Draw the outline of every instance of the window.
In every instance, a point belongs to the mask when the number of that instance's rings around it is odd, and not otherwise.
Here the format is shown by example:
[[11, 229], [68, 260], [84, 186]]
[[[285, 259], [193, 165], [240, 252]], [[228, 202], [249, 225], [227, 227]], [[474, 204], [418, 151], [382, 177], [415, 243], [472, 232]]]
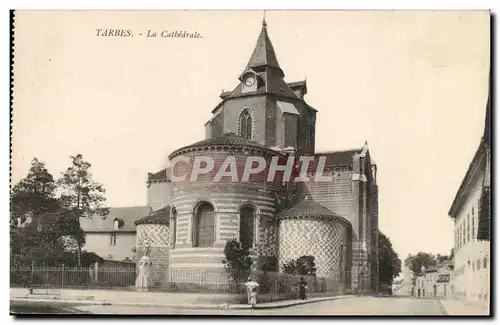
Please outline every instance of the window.
[[462, 246], [465, 245], [466, 241], [466, 237], [465, 232], [466, 229], [465, 224], [465, 217], [464, 220], [462, 224]]
[[207, 202], [203, 202], [195, 209], [194, 218], [193, 237], [193, 241], [194, 247], [212, 247], [215, 241], [215, 225], [214, 223], [215, 219], [215, 215], [213, 206]]
[[116, 244], [116, 234], [111, 234], [110, 237], [110, 244], [111, 246], [115, 246]]
[[472, 214], [472, 240], [476, 239], [475, 238], [475, 221], [474, 214]]
[[477, 270], [480, 270], [481, 268], [481, 263], [480, 259], [478, 259], [476, 265], [477, 263]]
[[249, 248], [253, 248], [254, 240], [255, 216], [255, 209], [250, 206], [243, 206], [240, 211], [240, 222], [239, 229], [240, 243], [244, 246]]
[[485, 256], [483, 259], [483, 268], [487, 268], [488, 262], [488, 260]]
[[252, 118], [248, 110], [244, 110], [240, 117], [240, 136], [246, 139], [252, 139]]
[[119, 228], [119, 220], [115, 219], [114, 220], [114, 230], [118, 230]]
[[467, 218], [467, 242], [471, 241], [470, 240], [470, 216], [468, 213]]
[[171, 247], [174, 248], [175, 248], [176, 239], [176, 235], [177, 217], [177, 212], [175, 208], [171, 210], [173, 211], [172, 212], [171, 235], [172, 233], [171, 240]]
[[461, 244], [462, 242], [461, 235], [462, 235], [461, 230], [461, 223], [458, 227], [458, 248], [461, 249], [461, 245], [462, 246]]

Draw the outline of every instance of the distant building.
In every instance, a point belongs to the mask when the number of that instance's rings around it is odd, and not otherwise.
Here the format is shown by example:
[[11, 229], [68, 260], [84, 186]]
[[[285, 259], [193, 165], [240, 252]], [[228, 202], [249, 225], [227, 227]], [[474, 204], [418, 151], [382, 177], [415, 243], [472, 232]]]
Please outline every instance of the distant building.
[[458, 190], [448, 214], [454, 221], [454, 231], [455, 235], [454, 248], [454, 264], [455, 293], [458, 297], [469, 300], [489, 300], [490, 290], [490, 226], [491, 211], [490, 206], [490, 179], [491, 175], [490, 168], [491, 163], [490, 126], [491, 102], [488, 96], [484, 133], [477, 150]]
[[122, 207], [110, 208], [109, 214], [105, 217], [95, 215], [90, 218], [80, 218], [80, 224], [82, 229], [86, 235], [86, 243], [82, 250], [95, 253], [101, 257], [110, 260], [122, 261], [126, 259], [133, 259], [135, 253], [131, 250], [136, 247], [136, 226], [134, 222], [147, 215], [150, 210], [146, 207], [141, 206], [139, 207]]
[[416, 297], [425, 297], [426, 286], [425, 283], [425, 274], [423, 273], [418, 273], [416, 277], [415, 285], [415, 289]]
[[410, 296], [414, 294], [413, 292], [414, 285], [413, 287], [414, 274], [409, 267], [409, 265], [404, 265], [402, 270], [403, 278], [401, 285], [398, 291], [398, 295], [401, 295]]
[[415, 296], [421, 298], [441, 298], [453, 296], [452, 267], [452, 261], [447, 261], [438, 265], [429, 267], [418, 274], [415, 283]]
[[453, 275], [453, 260], [449, 260], [442, 263], [438, 266], [436, 282], [437, 294], [438, 297], [449, 297], [453, 296], [454, 292]]

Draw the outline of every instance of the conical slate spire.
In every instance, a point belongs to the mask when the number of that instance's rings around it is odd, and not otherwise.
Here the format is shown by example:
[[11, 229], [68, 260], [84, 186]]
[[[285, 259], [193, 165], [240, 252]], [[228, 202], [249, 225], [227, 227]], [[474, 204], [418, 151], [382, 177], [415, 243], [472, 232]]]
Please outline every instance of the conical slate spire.
[[265, 66], [278, 69], [278, 70], [282, 71], [280, 67], [272, 44], [268, 35], [267, 28], [267, 24], [264, 17], [263, 19], [261, 32], [258, 38], [256, 45], [249, 61], [246, 68], [254, 68], [261, 67]]

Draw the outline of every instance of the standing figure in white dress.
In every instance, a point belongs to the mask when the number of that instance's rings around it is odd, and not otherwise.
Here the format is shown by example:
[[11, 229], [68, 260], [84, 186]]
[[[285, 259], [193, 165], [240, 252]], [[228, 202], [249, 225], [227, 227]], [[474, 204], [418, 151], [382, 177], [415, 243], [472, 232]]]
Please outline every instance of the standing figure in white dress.
[[247, 279], [249, 280], [243, 285], [245, 285], [247, 289], [247, 293], [248, 303], [250, 305], [254, 308], [256, 306], [257, 302], [257, 288], [259, 285], [258, 283], [253, 280], [251, 276]]

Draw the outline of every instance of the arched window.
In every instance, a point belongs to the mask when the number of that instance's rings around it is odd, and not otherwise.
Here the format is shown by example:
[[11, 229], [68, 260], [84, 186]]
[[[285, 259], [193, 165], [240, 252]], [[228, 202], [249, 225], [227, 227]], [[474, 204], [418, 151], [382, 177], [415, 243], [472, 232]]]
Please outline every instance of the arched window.
[[255, 215], [255, 209], [251, 206], [245, 206], [240, 209], [240, 220], [239, 231], [240, 243], [244, 246], [249, 248], [253, 248], [254, 241]]
[[175, 248], [177, 231], [176, 226], [177, 228], [177, 212], [175, 208], [172, 209], [171, 227], [172, 231], [171, 232], [172, 236], [171, 237], [171, 247], [174, 248]]
[[194, 247], [212, 247], [215, 241], [215, 215], [213, 206], [207, 202], [203, 202], [195, 209], [194, 218], [193, 237], [193, 241]]
[[252, 139], [252, 118], [248, 110], [244, 110], [241, 115], [240, 118], [240, 136], [246, 139]]

